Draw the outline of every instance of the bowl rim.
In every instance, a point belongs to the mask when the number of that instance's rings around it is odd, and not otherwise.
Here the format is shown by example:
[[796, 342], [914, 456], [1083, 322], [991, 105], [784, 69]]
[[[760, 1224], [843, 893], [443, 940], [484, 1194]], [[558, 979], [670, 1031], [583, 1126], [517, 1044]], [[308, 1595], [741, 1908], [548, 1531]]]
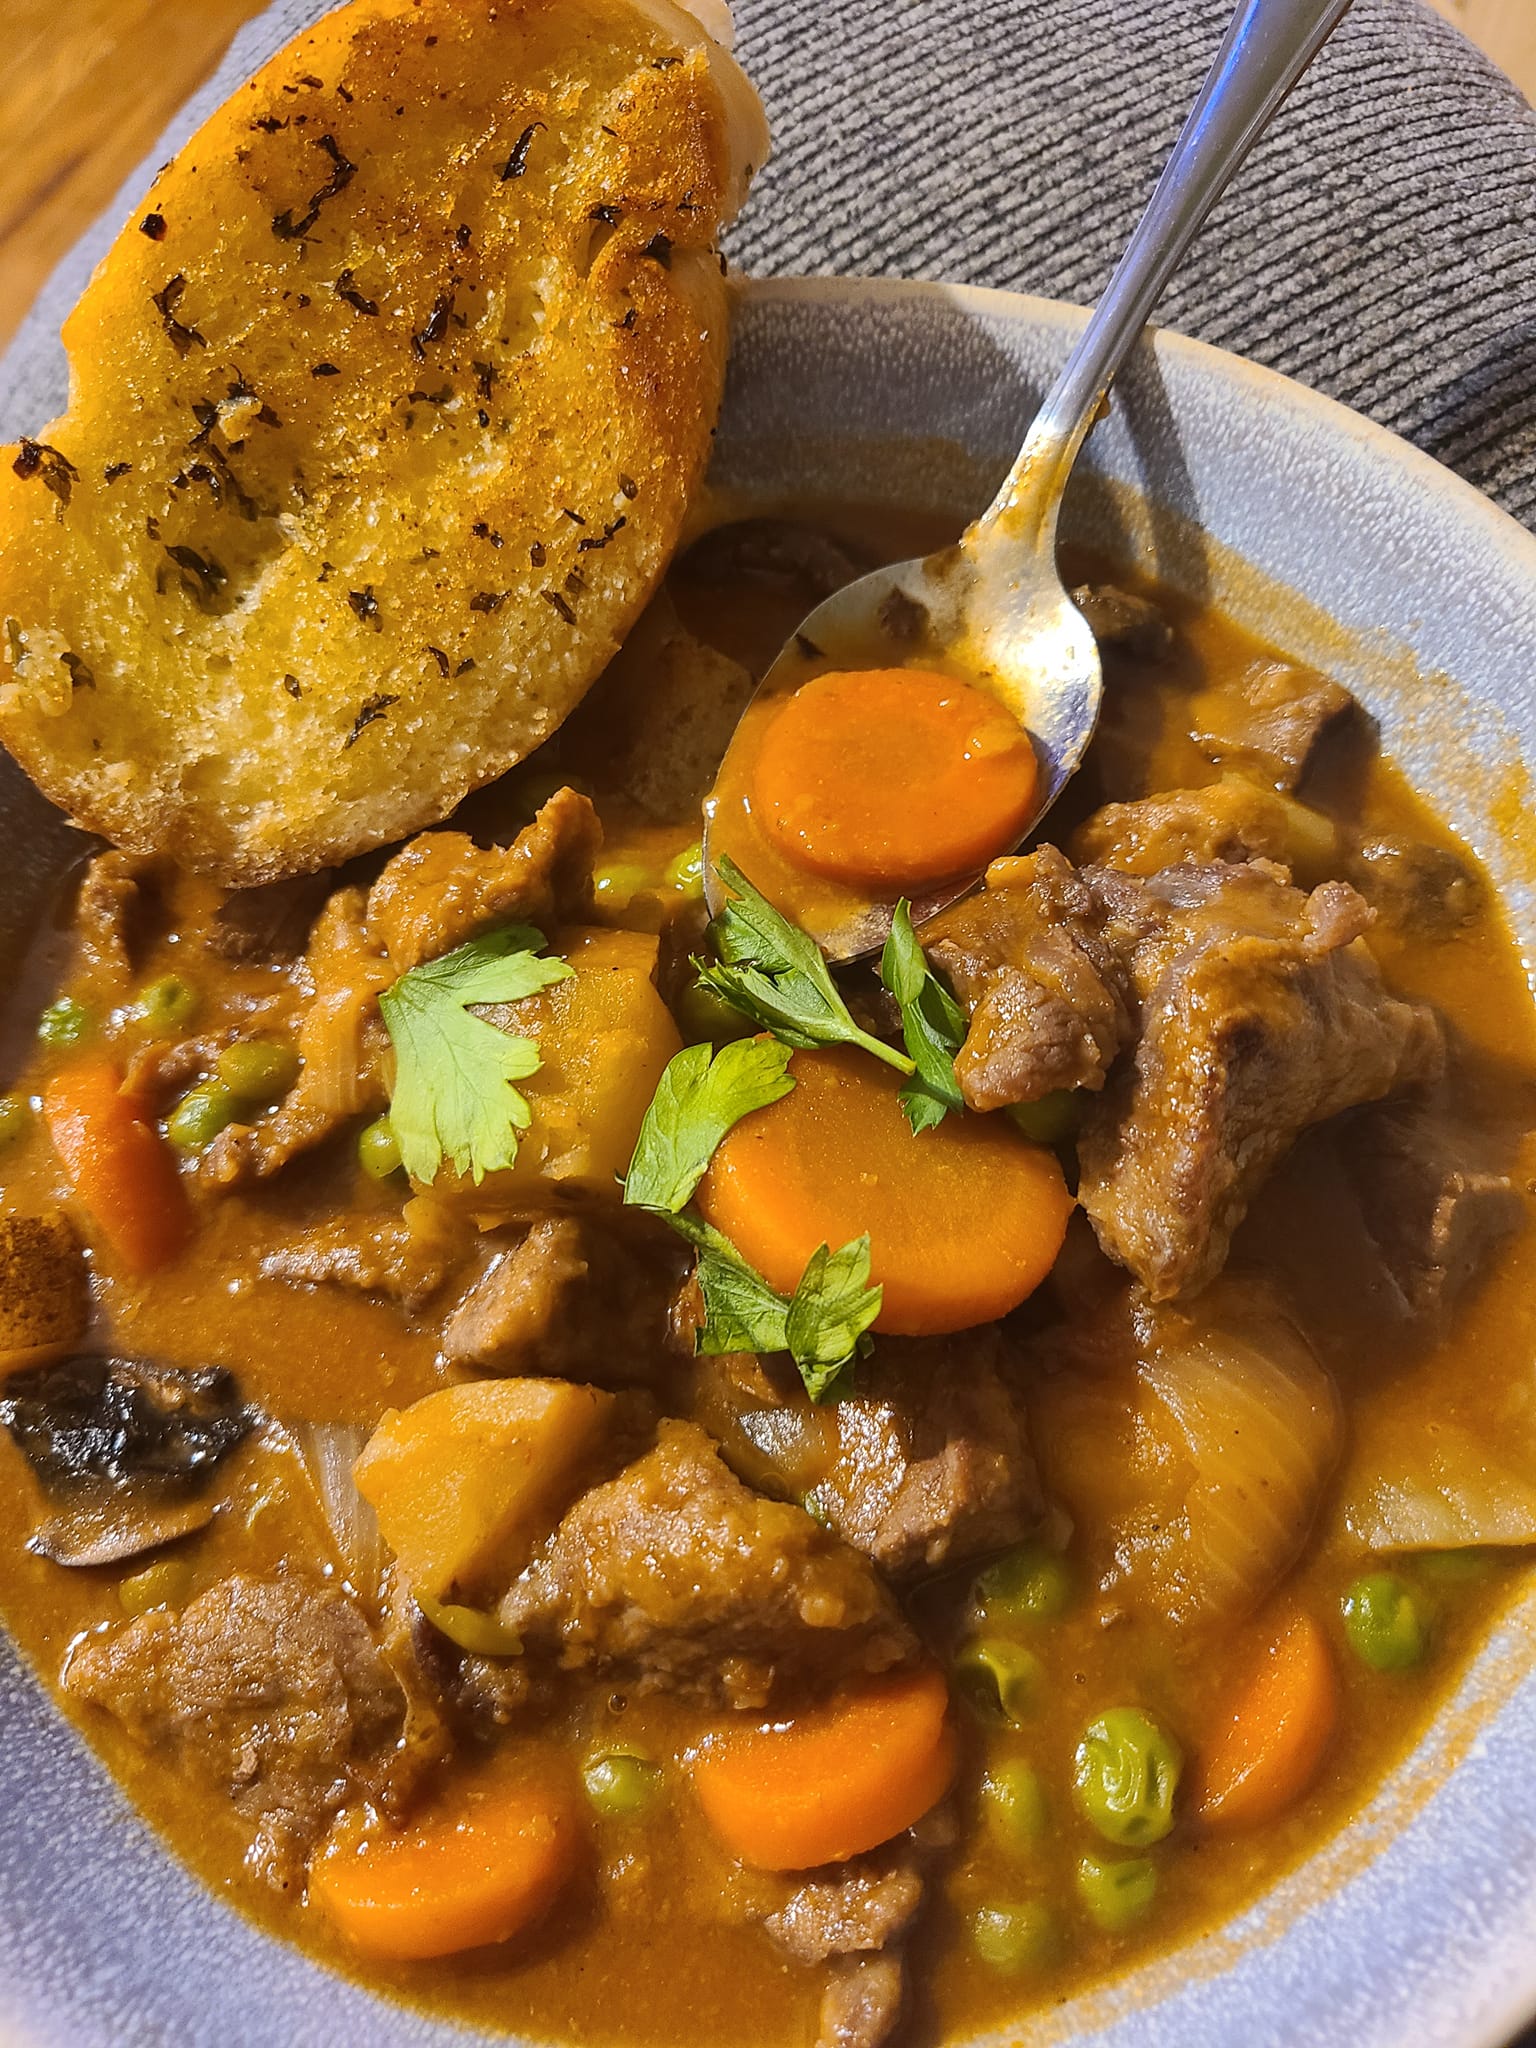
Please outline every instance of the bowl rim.
[[[1506, 562], [1514, 576], [1536, 595], [1536, 537], [1463, 479], [1404, 440], [1347, 407], [1275, 371], [1170, 329], [1153, 327], [1142, 345], [1185, 365], [1189, 373], [1237, 392], [1241, 404], [1299, 420], [1312, 418], [1334, 443], [1344, 442], [1397, 479], [1401, 487], [1431, 494], [1445, 502], [1448, 515]], [[737, 278], [735, 287], [747, 305], [937, 304], [952, 307], [965, 318], [1024, 324], [1059, 337], [1064, 347], [1088, 320], [1087, 310], [1069, 303], [1000, 289], [885, 278]], [[1458, 2048], [1504, 2048], [1511, 2035], [1536, 2015], [1536, 1952], [1525, 1955], [1515, 1983], [1455, 2036]], [[82, 1738], [59, 1717], [50, 1699], [55, 1740], [78, 1746]], [[90, 1764], [120, 1803], [126, 1795], [93, 1751]], [[54, 2035], [9, 2034], [0, 2000], [0, 2037], [53, 2042]], [[186, 1869], [156, 1834], [156, 1855]], [[326, 1968], [307, 1955], [301, 1959], [312, 1969]], [[1020, 440], [1029, 421], [1018, 421]], [[217, 1897], [194, 1878], [200, 1892]], [[454, 2024], [437, 2015], [439, 2025]]]

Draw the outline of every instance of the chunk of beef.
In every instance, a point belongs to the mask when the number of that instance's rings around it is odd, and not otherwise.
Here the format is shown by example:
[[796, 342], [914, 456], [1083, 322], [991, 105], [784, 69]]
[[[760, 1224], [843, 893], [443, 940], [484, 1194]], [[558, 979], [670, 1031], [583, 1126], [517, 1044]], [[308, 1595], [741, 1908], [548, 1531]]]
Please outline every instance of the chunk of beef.
[[519, 1244], [498, 1253], [449, 1314], [444, 1332], [443, 1353], [455, 1365], [488, 1372], [573, 1378], [607, 1386], [649, 1378], [668, 1348], [669, 1307], [677, 1263], [665, 1242], [647, 1251], [598, 1218], [564, 1214], [538, 1220]]
[[238, 1573], [211, 1586], [178, 1615], [162, 1609], [81, 1641], [65, 1663], [65, 1691], [116, 1717], [130, 1735], [189, 1775], [227, 1791], [238, 1811], [257, 1826], [252, 1860], [268, 1880], [284, 1890], [301, 1875], [304, 1857], [342, 1806], [361, 1797], [396, 1809], [408, 1795], [421, 1759], [400, 1743], [407, 1721], [407, 1700], [354, 1601], [335, 1589], [296, 1577], [268, 1581]]
[[1402, 1314], [1434, 1320], [1444, 1317], [1485, 1266], [1495, 1246], [1517, 1228], [1525, 1212], [1524, 1200], [1508, 1176], [1488, 1169], [1476, 1138], [1421, 1107], [1398, 1106], [1361, 1115], [1350, 1129], [1340, 1149], [1358, 1194], [1367, 1229], [1381, 1254], [1385, 1274]]
[[122, 983], [130, 979], [138, 967], [149, 910], [147, 894], [156, 872], [156, 863], [147, 857], [112, 849], [96, 855], [87, 866], [77, 901], [74, 921], [80, 962], [87, 971]]
[[63, 1209], [55, 1208], [41, 1215], [0, 1217], [0, 1353], [26, 1352], [36, 1347], [73, 1344], [85, 1331], [90, 1312], [91, 1300], [87, 1270], [79, 1238]]
[[1118, 648], [1137, 659], [1154, 660], [1164, 659], [1172, 646], [1172, 628], [1154, 602], [1110, 584], [1084, 585], [1072, 589], [1071, 596], [1100, 645]]
[[1139, 876], [1149, 876], [1184, 861], [1237, 863], [1260, 859], [1316, 869], [1330, 862], [1336, 851], [1336, 830], [1326, 816], [1234, 774], [1202, 789], [1178, 789], [1131, 802], [1107, 804], [1084, 821], [1071, 838], [1070, 849], [1075, 861], [1108, 866]]
[[455, 1261], [458, 1247], [449, 1239], [414, 1230], [400, 1217], [344, 1217], [303, 1230], [288, 1243], [263, 1252], [258, 1269], [263, 1277], [306, 1286], [333, 1284], [352, 1292], [381, 1295], [415, 1312], [442, 1288]]
[[1105, 932], [1127, 957], [1141, 1022], [1135, 1054], [1089, 1113], [1079, 1139], [1080, 1199], [1105, 1249], [1140, 1280], [1154, 1301], [1194, 1291], [1213, 1278], [1258, 1186], [1305, 1127], [1434, 1076], [1443, 1063], [1443, 1033], [1433, 1011], [1390, 995], [1367, 948], [1354, 944], [1370, 921], [1370, 909], [1346, 883], [1327, 883], [1307, 897], [1263, 865], [1186, 864], [1143, 881], [1099, 869], [1085, 876], [1106, 910]]
[[992, 875], [1003, 879], [933, 920], [925, 930], [925, 944], [934, 965], [948, 976], [970, 1015], [969, 1032], [954, 1065], [966, 1101], [971, 1108], [982, 1112], [1063, 1089], [1101, 1088], [1110, 1065], [1129, 1039], [1134, 1025], [1123, 962], [1103, 936], [1103, 913], [1092, 892], [1056, 848], [1045, 846], [1029, 857], [995, 864]]
[[1197, 747], [1213, 762], [1243, 764], [1260, 772], [1279, 789], [1294, 790], [1302, 781], [1325, 734], [1342, 723], [1356, 705], [1345, 688], [1315, 671], [1284, 662], [1268, 661], [1198, 693], [1190, 704], [1191, 735]]
[[799, 1508], [758, 1496], [727, 1469], [710, 1439], [693, 1424], [664, 1421], [654, 1450], [578, 1500], [501, 1604], [500, 1618], [518, 1631], [531, 1655], [553, 1656], [563, 1669], [597, 1668], [642, 1691], [663, 1690], [745, 1709], [810, 1687], [821, 1691], [849, 1673], [882, 1671], [914, 1654], [915, 1642], [869, 1562], [826, 1532]]
[[590, 907], [592, 870], [602, 846], [601, 827], [589, 799], [568, 788], [554, 794], [510, 847], [478, 848], [465, 834], [447, 831], [424, 832], [393, 856], [372, 886], [367, 899], [366, 933], [399, 973], [446, 954], [491, 925], [508, 922], [531, 923], [547, 934], [554, 924], [580, 918]]
[[1448, 938], [1478, 912], [1484, 895], [1480, 878], [1471, 865], [1451, 848], [1432, 843], [1387, 836], [1362, 843], [1348, 866], [1348, 876], [1385, 922], [1405, 936], [1419, 940]]
[[365, 894], [359, 887], [333, 891], [317, 919], [304, 960], [309, 990], [296, 1036], [302, 1063], [297, 1082], [276, 1108], [253, 1125], [233, 1124], [218, 1135], [199, 1160], [198, 1179], [211, 1188], [224, 1188], [271, 1176], [295, 1157], [321, 1144], [355, 1118], [381, 1110], [388, 1102], [381, 1069], [387, 1039], [378, 1008], [378, 996], [396, 977], [367, 928]]
[[301, 957], [330, 888], [330, 874], [325, 871], [229, 892], [215, 910], [205, 944], [216, 956], [234, 963], [287, 964]]
[[859, 1367], [853, 1393], [830, 1409], [836, 1456], [811, 1495], [811, 1503], [832, 1529], [894, 1576], [934, 1570], [1018, 1541], [1037, 1523], [1043, 1504], [1021, 1410], [1000, 1370], [1001, 1335], [995, 1325], [939, 1339], [881, 1339], [873, 1358]]
[[900, 2019], [904, 1998], [903, 1967], [896, 1956], [876, 1954], [841, 1958], [830, 1973], [820, 2006], [815, 2048], [880, 2048], [892, 2035]]
[[783, 1906], [768, 1916], [764, 1924], [776, 1944], [795, 1961], [814, 1964], [832, 1957], [880, 1950], [902, 1939], [921, 1906], [924, 1887], [911, 1839], [903, 1837], [898, 1843], [807, 1876]]

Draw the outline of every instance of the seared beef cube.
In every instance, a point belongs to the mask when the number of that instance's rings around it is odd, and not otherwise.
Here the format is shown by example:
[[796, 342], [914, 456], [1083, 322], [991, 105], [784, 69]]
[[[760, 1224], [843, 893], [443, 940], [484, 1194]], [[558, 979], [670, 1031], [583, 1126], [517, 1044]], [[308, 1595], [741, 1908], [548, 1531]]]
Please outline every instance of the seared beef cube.
[[[444, 1330], [443, 1353], [456, 1366], [493, 1373], [576, 1378], [607, 1386], [646, 1379], [668, 1360], [668, 1309], [678, 1268], [669, 1233], [656, 1225], [654, 1246], [628, 1241], [619, 1228], [592, 1217], [567, 1215], [538, 1220], [516, 1246], [499, 1252], [450, 1313]], [[648, 1219], [627, 1216], [631, 1238], [639, 1238]]]
[[88, 972], [125, 983], [137, 970], [150, 912], [149, 893], [156, 874], [156, 863], [148, 857], [111, 849], [96, 855], [87, 866], [76, 905], [75, 924], [80, 962]]
[[323, 872], [230, 891], [215, 912], [206, 945], [216, 956], [234, 963], [286, 964], [298, 959], [305, 950], [312, 928], [329, 892], [329, 873]]
[[260, 1275], [301, 1286], [334, 1285], [354, 1293], [371, 1294], [397, 1301], [410, 1312], [420, 1308], [443, 1287], [454, 1259], [452, 1243], [415, 1232], [396, 1215], [377, 1218], [347, 1216], [300, 1231], [289, 1243], [275, 1246], [260, 1255]]
[[420, 834], [391, 858], [367, 895], [367, 928], [370, 938], [386, 952], [393, 967], [402, 972], [447, 953], [493, 925], [509, 922], [530, 923], [548, 935], [554, 925], [579, 916], [590, 907], [592, 870], [602, 846], [601, 828], [589, 799], [567, 788], [554, 794], [510, 847], [477, 848], [463, 832], [437, 831]]
[[1443, 1061], [1443, 1033], [1433, 1011], [1390, 995], [1368, 950], [1354, 943], [1369, 925], [1370, 910], [1347, 884], [1327, 883], [1307, 897], [1262, 866], [1186, 865], [1141, 882], [1103, 870], [1088, 873], [1109, 914], [1106, 930], [1126, 947], [1141, 1013], [1141, 1035], [1134, 1055], [1089, 1113], [1079, 1138], [1080, 1198], [1105, 1249], [1161, 1301], [1199, 1289], [1221, 1269], [1231, 1238], [1259, 1185], [1305, 1127], [1438, 1074]]
[[1001, 1335], [995, 1325], [938, 1339], [881, 1339], [873, 1358], [860, 1366], [852, 1395], [833, 1404], [828, 1416], [837, 1442], [835, 1460], [810, 1496], [810, 1504], [834, 1531], [894, 1576], [933, 1570], [1016, 1543], [1037, 1524], [1043, 1505], [1021, 1409], [1000, 1370]]
[[1113, 647], [1141, 660], [1160, 660], [1166, 656], [1172, 645], [1172, 628], [1157, 606], [1151, 601], [1110, 584], [1084, 585], [1072, 589], [1071, 597], [1101, 647]]
[[1031, 856], [1001, 865], [1008, 880], [969, 897], [925, 927], [924, 942], [933, 966], [948, 976], [970, 1016], [969, 1032], [954, 1065], [965, 1098], [972, 1110], [984, 1111], [1077, 1087], [1101, 1088], [1110, 1065], [1132, 1034], [1132, 1016], [1122, 962], [1102, 936], [1103, 917], [1097, 902], [1063, 855], [1048, 845]]
[[885, 1670], [913, 1655], [916, 1643], [868, 1561], [825, 1531], [800, 1508], [756, 1494], [725, 1468], [712, 1441], [693, 1424], [667, 1421], [653, 1450], [578, 1501], [500, 1605], [500, 1619], [520, 1634], [530, 1656], [552, 1656], [566, 1669], [596, 1668], [639, 1691], [661, 1690], [736, 1707], [756, 1707], [806, 1689], [826, 1690], [842, 1677]]
[[1262, 858], [1291, 866], [1324, 869], [1336, 853], [1337, 832], [1328, 818], [1236, 774], [1203, 788], [1175, 790], [1131, 802], [1107, 804], [1084, 821], [1072, 837], [1071, 852], [1075, 861], [1108, 866], [1144, 878], [1183, 861], [1240, 863]]
[[1447, 938], [1477, 913], [1484, 895], [1480, 878], [1469, 864], [1450, 848], [1426, 842], [1384, 836], [1362, 844], [1349, 866], [1349, 877], [1384, 920], [1404, 936], [1418, 940]]
[[296, 1577], [267, 1581], [239, 1573], [212, 1586], [178, 1615], [162, 1608], [79, 1643], [66, 1664], [62, 1681], [68, 1693], [113, 1715], [133, 1738], [169, 1759], [177, 1769], [227, 1792], [240, 1814], [257, 1825], [253, 1859], [267, 1880], [284, 1890], [301, 1876], [304, 1859], [341, 1807], [358, 1798], [394, 1806], [409, 1792], [421, 1759], [401, 1741], [407, 1725], [407, 1696], [379, 1651], [358, 1605], [340, 1590]]
[[903, 1838], [895, 1844], [806, 1876], [785, 1904], [766, 1918], [765, 1926], [777, 1945], [793, 1959], [806, 1963], [820, 1962], [832, 1957], [880, 1950], [904, 1936], [921, 1905], [924, 1888], [911, 1838]]
[[1321, 739], [1354, 709], [1354, 698], [1340, 685], [1314, 671], [1282, 661], [1268, 661], [1197, 694], [1190, 705], [1191, 735], [1197, 747], [1213, 762], [1241, 764], [1259, 771], [1279, 789], [1293, 791], [1305, 776]]
[[904, 1997], [902, 1965], [897, 1956], [879, 1954], [842, 1958], [829, 1977], [820, 2007], [815, 2048], [881, 2048], [893, 2033], [900, 2018]]
[[1422, 1108], [1399, 1108], [1360, 1116], [1343, 1136], [1341, 1149], [1358, 1195], [1367, 1228], [1380, 1253], [1385, 1272], [1402, 1313], [1433, 1319], [1444, 1317], [1486, 1264], [1494, 1247], [1518, 1226], [1526, 1206], [1511, 1179], [1480, 1164], [1477, 1140]]

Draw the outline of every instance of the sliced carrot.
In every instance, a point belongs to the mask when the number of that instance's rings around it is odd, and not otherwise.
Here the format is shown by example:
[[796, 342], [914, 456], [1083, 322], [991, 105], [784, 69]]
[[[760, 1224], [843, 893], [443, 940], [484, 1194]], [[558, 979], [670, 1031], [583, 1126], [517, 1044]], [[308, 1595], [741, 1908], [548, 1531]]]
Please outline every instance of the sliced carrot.
[[78, 1197], [124, 1266], [141, 1275], [156, 1269], [181, 1249], [191, 1229], [191, 1210], [172, 1152], [155, 1127], [150, 1107], [138, 1097], [123, 1093], [121, 1072], [110, 1060], [76, 1064], [57, 1074], [45, 1091], [43, 1105], [48, 1134]]
[[879, 1845], [918, 1821], [948, 1789], [955, 1768], [955, 1744], [947, 1722], [948, 1691], [940, 1672], [925, 1667], [879, 1680], [784, 1724], [721, 1732], [704, 1743], [693, 1762], [693, 1779], [706, 1819], [724, 1846], [741, 1861], [765, 1869], [803, 1869], [841, 1860]]
[[309, 1871], [309, 1896], [355, 1950], [385, 1961], [426, 1959], [506, 1941], [536, 1920], [552, 1903], [573, 1866], [578, 1833], [571, 1803], [543, 1790], [498, 1786], [471, 1792], [461, 1813], [413, 1831], [357, 1837], [339, 1831], [321, 1851]]
[[955, 1116], [915, 1136], [899, 1103], [900, 1076], [854, 1049], [796, 1052], [790, 1064], [796, 1085], [791, 1094], [739, 1121], [717, 1150], [697, 1195], [703, 1213], [779, 1291], [792, 1293], [815, 1249], [870, 1234], [872, 1279], [885, 1289], [876, 1331], [934, 1335], [997, 1319], [1024, 1300], [1048, 1273], [1059, 1251], [1073, 1204], [1054, 1154], [1027, 1141], [1006, 1119]]
[[1313, 1617], [1301, 1614], [1272, 1642], [1203, 1759], [1195, 1791], [1195, 1808], [1204, 1826], [1233, 1831], [1267, 1823], [1296, 1801], [1316, 1779], [1337, 1721], [1338, 1685], [1332, 1654], [1324, 1631]]
[[1028, 736], [1000, 704], [980, 690], [954, 678], [920, 669], [829, 672], [805, 684], [783, 703], [762, 735], [752, 775], [752, 803], [764, 829], [790, 859], [821, 874], [852, 884], [903, 890], [976, 872], [1019, 840], [1033, 811], [1039, 770]]

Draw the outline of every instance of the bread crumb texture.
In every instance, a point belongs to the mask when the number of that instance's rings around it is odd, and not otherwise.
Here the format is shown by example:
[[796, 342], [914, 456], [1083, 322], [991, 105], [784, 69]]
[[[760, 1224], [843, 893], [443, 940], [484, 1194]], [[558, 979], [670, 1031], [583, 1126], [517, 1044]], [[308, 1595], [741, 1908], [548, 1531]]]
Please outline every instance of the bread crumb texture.
[[706, 459], [723, 383], [728, 302], [716, 239], [758, 150], [739, 72], [691, 16], [661, 0], [355, 0], [292, 43], [226, 104], [160, 175], [65, 324], [72, 399], [65, 417], [0, 456], [0, 736], [42, 789], [80, 823], [135, 851], [164, 852], [227, 883], [250, 884], [322, 866], [440, 819], [467, 793], [524, 757], [554, 730], [607, 662], [660, 579]]

